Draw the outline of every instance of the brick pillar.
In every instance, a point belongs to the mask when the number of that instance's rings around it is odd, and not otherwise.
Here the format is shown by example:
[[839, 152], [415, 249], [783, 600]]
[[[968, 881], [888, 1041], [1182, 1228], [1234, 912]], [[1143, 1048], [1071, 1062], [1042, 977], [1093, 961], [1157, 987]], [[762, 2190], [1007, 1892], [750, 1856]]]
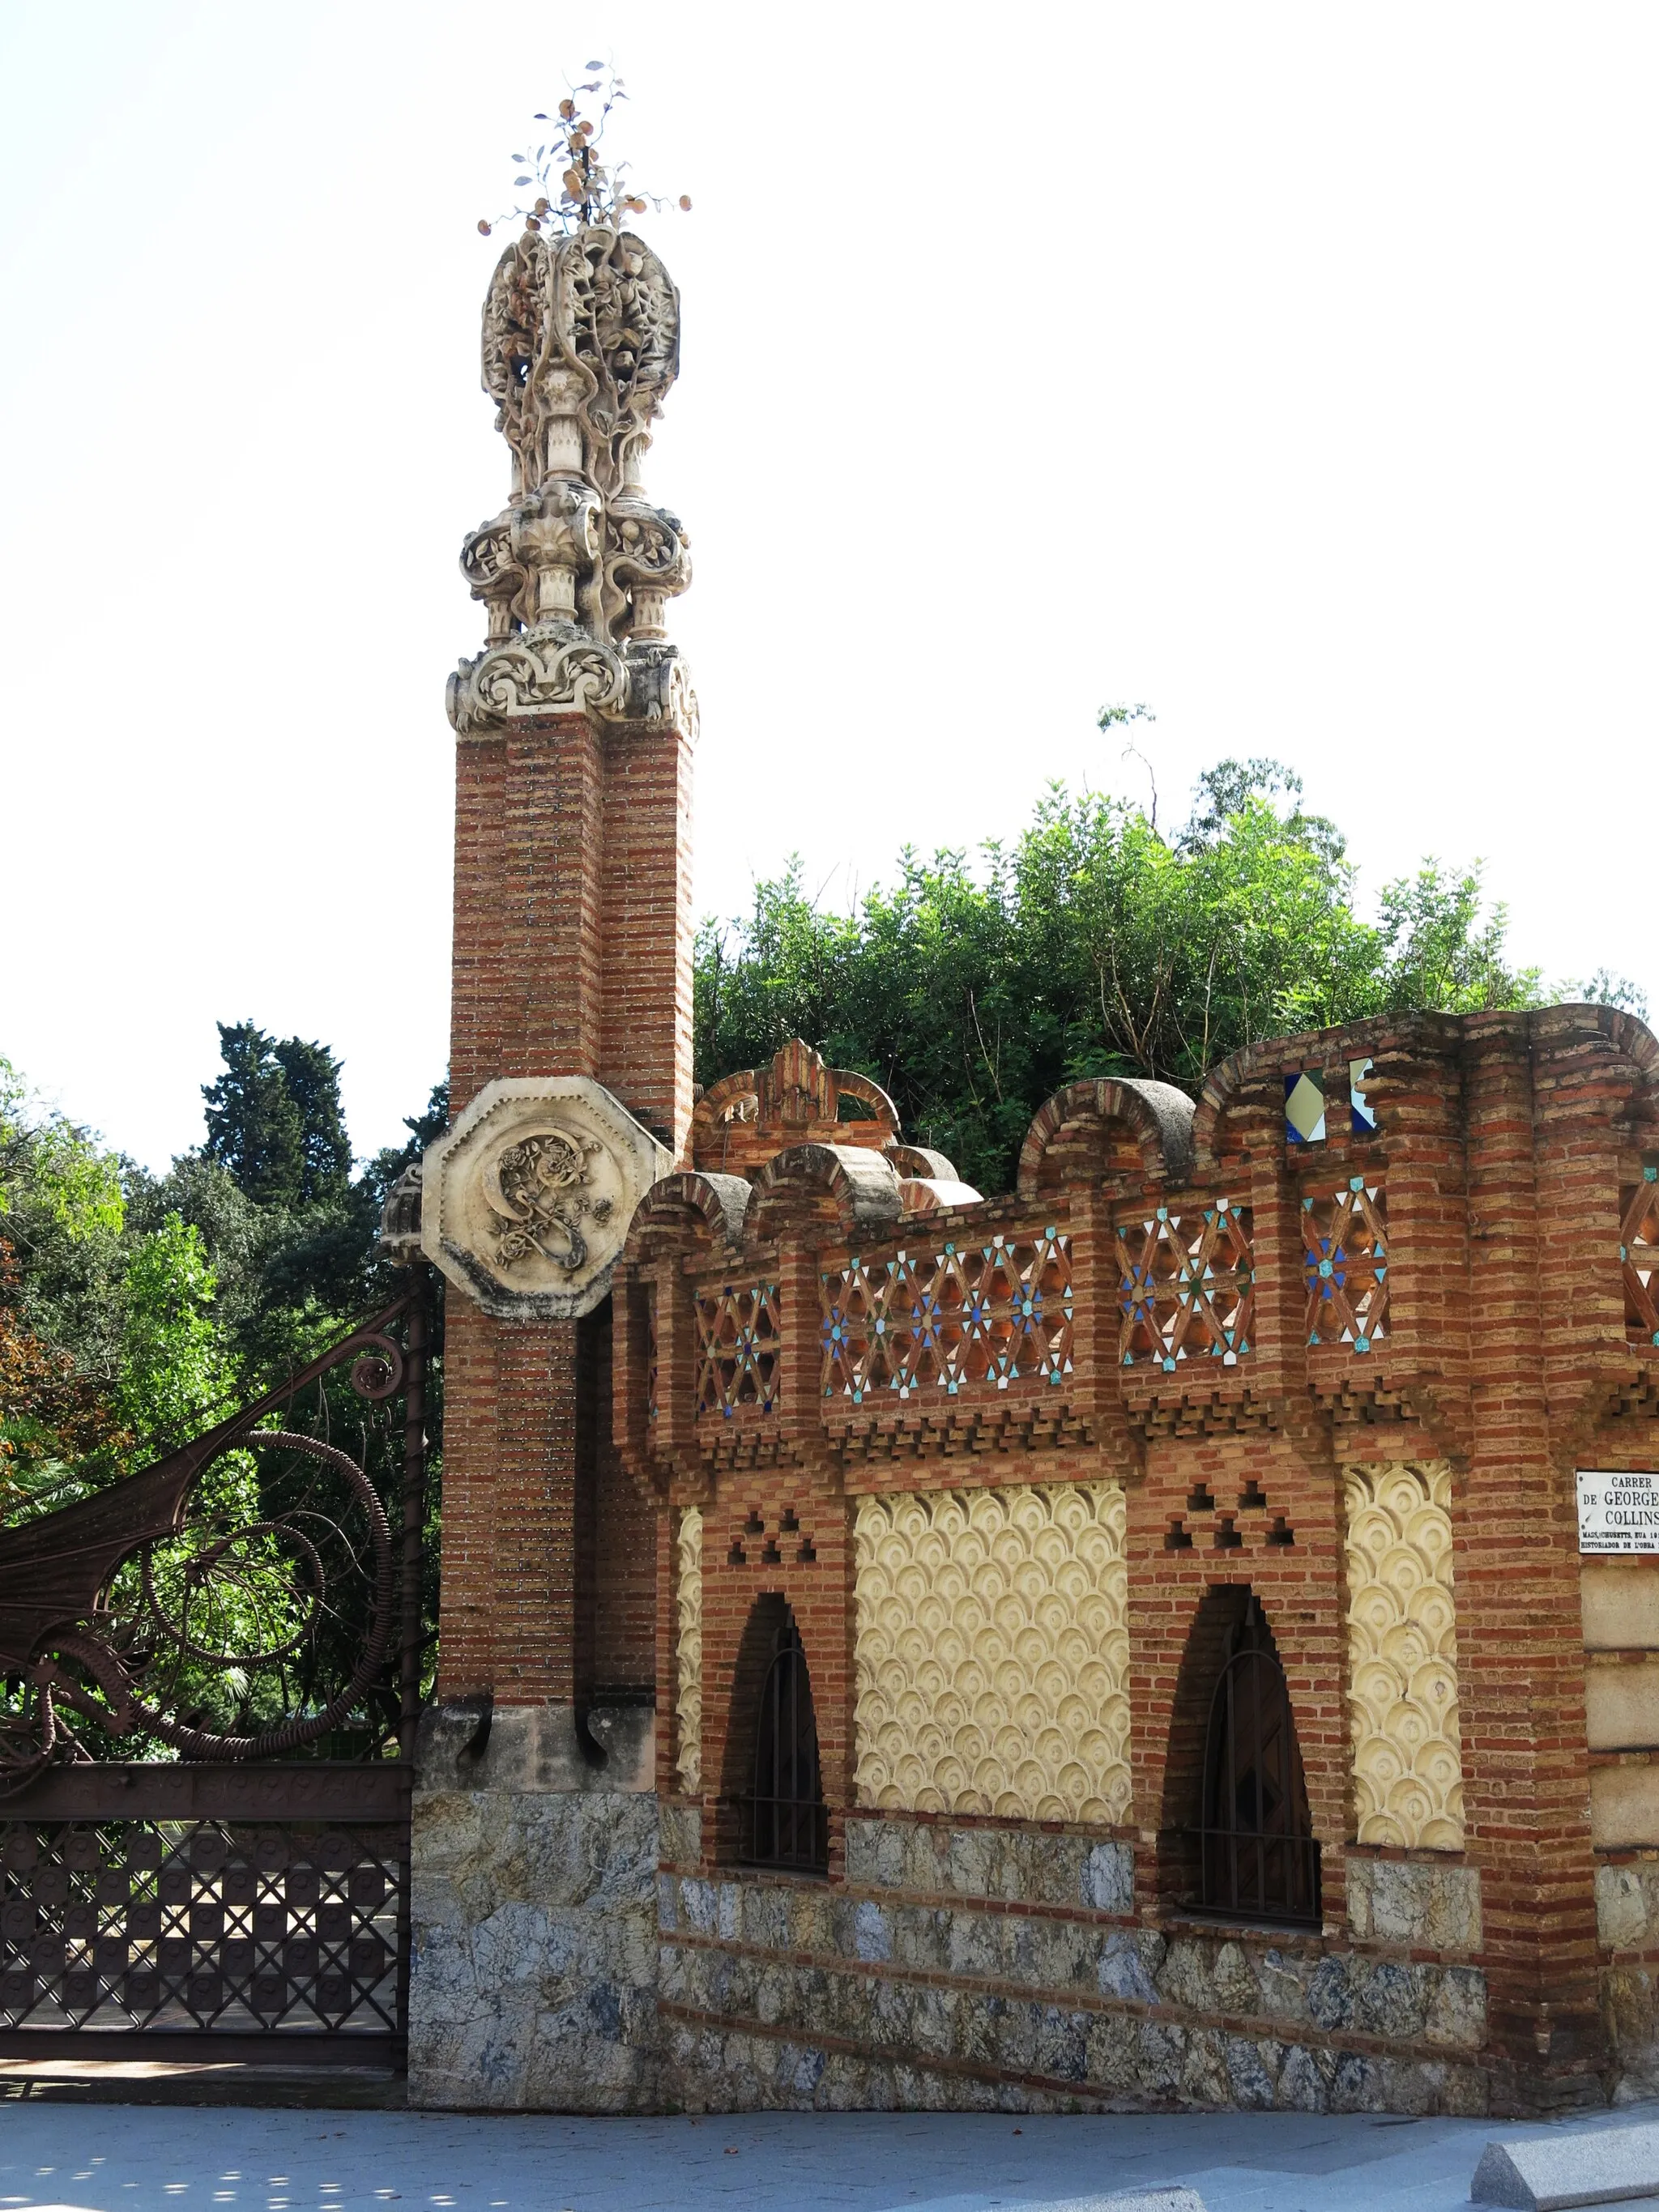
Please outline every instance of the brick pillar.
[[1471, 1464], [1457, 1534], [1459, 1674], [1466, 1759], [1465, 1805], [1469, 1850], [1481, 1869], [1491, 2049], [1512, 2069], [1513, 2095], [1529, 2105], [1600, 2100], [1594, 2070], [1601, 2056], [1575, 1526], [1567, 1486], [1552, 1464], [1545, 1386], [1541, 1289], [1545, 1277], [1534, 1155], [1534, 1106], [1525, 1016], [1498, 1014], [1468, 1018], [1465, 1075], [1469, 1137]]
[[[453, 1113], [495, 1077], [579, 1073], [597, 1079], [678, 1155], [690, 1115], [690, 735], [675, 723], [610, 726], [583, 713], [514, 719], [505, 729], [458, 743], [451, 1081]], [[571, 1700], [578, 1688], [576, 1504], [580, 1460], [594, 1463], [594, 1442], [577, 1434], [578, 1322], [498, 1321], [453, 1286], [448, 1298], [440, 1693], [444, 1699], [492, 1690], [498, 1705]]]

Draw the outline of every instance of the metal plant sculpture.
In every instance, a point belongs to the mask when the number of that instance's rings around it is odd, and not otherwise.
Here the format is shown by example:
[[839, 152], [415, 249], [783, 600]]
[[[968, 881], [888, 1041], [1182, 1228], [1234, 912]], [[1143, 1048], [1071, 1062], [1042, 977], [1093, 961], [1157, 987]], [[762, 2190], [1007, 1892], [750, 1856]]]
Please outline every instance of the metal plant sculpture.
[[[192, 1760], [240, 1761], [292, 1753], [354, 1723], [360, 1734], [376, 1729], [368, 1708], [385, 1688], [397, 1631], [393, 1539], [385, 1505], [364, 1468], [335, 1444], [268, 1422], [309, 1385], [349, 1362], [351, 1389], [374, 1404], [405, 1394], [404, 1548], [418, 1564], [423, 1309], [414, 1293], [382, 1312], [262, 1400], [151, 1466], [74, 1504], [0, 1532], [0, 1796], [21, 1790], [53, 1761], [85, 1759], [124, 1738]], [[407, 1347], [387, 1332], [406, 1316]], [[396, 1728], [397, 1698], [380, 1698]]]

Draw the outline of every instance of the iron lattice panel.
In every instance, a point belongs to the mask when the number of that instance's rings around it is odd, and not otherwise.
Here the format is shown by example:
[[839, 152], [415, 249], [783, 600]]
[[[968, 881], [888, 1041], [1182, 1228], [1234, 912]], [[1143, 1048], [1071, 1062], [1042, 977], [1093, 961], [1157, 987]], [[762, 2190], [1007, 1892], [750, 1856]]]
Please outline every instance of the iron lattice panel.
[[81, 1821], [0, 1821], [0, 2022], [11, 2028], [398, 2033], [399, 1909], [407, 1880], [407, 1831], [399, 1826], [233, 1826], [219, 1821], [133, 1818]]

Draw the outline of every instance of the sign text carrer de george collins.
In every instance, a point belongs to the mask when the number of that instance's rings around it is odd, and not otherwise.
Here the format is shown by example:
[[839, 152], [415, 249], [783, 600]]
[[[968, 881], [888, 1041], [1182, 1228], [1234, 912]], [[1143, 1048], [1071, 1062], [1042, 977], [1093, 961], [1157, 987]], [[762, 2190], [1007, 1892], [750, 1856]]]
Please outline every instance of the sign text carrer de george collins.
[[1659, 1474], [1581, 1471], [1577, 1475], [1580, 1553], [1585, 1554], [1659, 1553]]

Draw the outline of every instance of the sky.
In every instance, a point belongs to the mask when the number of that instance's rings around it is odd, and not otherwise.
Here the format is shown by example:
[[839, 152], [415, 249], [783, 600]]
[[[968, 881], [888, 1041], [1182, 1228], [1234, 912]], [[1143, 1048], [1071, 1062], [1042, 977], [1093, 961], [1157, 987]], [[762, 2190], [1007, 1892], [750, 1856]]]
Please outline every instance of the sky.
[[[593, 56], [615, 61], [631, 95], [615, 139], [641, 182], [695, 209], [642, 223], [682, 288], [684, 356], [647, 476], [690, 532], [696, 580], [670, 615], [700, 691], [696, 907], [729, 915], [794, 852], [811, 889], [839, 903], [887, 873], [900, 847], [961, 847], [1016, 831], [1051, 780], [1119, 791], [1180, 820], [1199, 769], [1226, 755], [1276, 755], [1346, 831], [1365, 900], [1426, 854], [1485, 863], [1518, 958], [1569, 984], [1606, 965], [1659, 996], [1653, 628], [1659, 473], [1655, 243], [1659, 12], [1646, 5], [472, 5], [472, 0], [288, 0], [280, 10], [167, 0], [0, 6], [0, 869], [9, 927], [0, 981], [0, 1050], [59, 1107], [155, 1169], [197, 1142], [222, 1019], [321, 1039], [338, 1053], [356, 1149], [398, 1140], [447, 1059], [452, 757], [443, 678], [483, 635], [455, 562], [463, 534], [505, 503], [507, 459], [478, 385], [477, 317], [526, 128]], [[1136, 760], [1094, 726], [1104, 702], [1147, 702]]]

